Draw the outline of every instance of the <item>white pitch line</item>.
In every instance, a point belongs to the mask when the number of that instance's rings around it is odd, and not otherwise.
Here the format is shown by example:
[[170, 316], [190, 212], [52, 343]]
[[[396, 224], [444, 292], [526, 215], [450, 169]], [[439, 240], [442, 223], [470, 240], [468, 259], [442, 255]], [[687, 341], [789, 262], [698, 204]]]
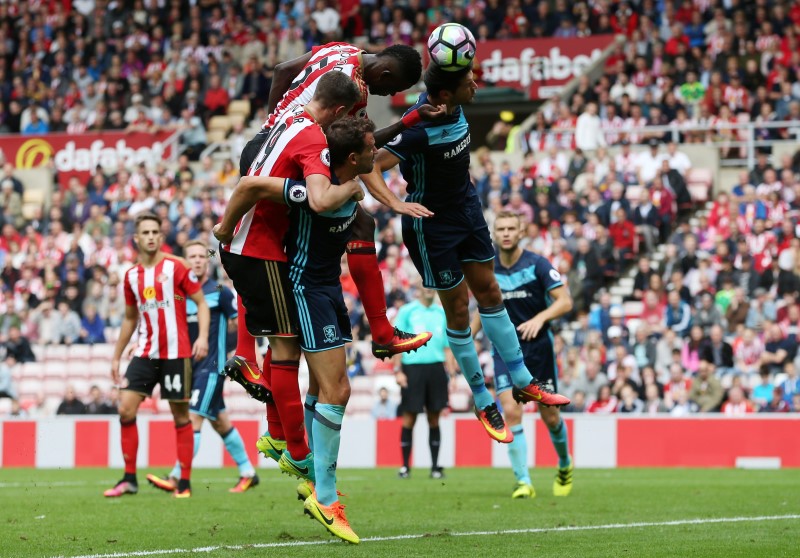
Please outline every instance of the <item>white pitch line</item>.
[[[452, 536], [457, 537], [505, 535], [512, 534], [535, 534], [544, 533], [641, 528], [750, 522], [793, 520], [800, 519], [800, 513], [783, 515], [695, 519], [652, 522], [617, 523], [612, 524], [581, 526], [567, 526], [547, 528], [516, 529], [493, 531], [482, 531], [415, 534], [363, 538], [360, 542], [383, 542], [426, 538], [432, 536]], [[338, 539], [325, 541], [300, 541], [209, 546], [186, 549], [168, 549], [145, 551], [122, 552], [106, 554], [96, 554], [67, 557], [63, 555], [57, 558], [119, 558], [142, 557], [187, 553], [202, 554], [220, 550], [233, 551], [255, 549], [313, 546], [341, 543]]]

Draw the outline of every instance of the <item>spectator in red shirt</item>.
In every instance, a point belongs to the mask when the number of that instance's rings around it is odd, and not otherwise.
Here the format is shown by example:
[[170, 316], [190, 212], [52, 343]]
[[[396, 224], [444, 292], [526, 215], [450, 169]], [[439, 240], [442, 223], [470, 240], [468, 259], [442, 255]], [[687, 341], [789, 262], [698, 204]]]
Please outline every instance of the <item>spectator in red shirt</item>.
[[586, 411], [587, 413], [606, 414], [610, 414], [615, 412], [618, 403], [617, 398], [612, 395], [610, 386], [604, 385], [598, 389], [597, 399], [590, 404]]
[[671, 28], [672, 35], [666, 42], [664, 49], [665, 54], [672, 57], [678, 56], [684, 53], [689, 47], [690, 41], [688, 36], [683, 32], [683, 26], [679, 23], [675, 23]]
[[619, 207], [616, 211], [616, 222], [610, 224], [609, 231], [614, 247], [616, 253], [615, 257], [621, 268], [628, 262], [635, 252], [637, 238], [635, 226], [628, 218], [624, 207]]
[[740, 416], [755, 412], [754, 406], [747, 398], [743, 390], [740, 386], [732, 386], [728, 392], [728, 399], [722, 404], [721, 411], [723, 415], [730, 416]]
[[209, 79], [209, 84], [204, 97], [204, 103], [206, 110], [206, 121], [213, 116], [226, 114], [230, 100], [228, 92], [221, 84], [219, 75], [212, 75]]

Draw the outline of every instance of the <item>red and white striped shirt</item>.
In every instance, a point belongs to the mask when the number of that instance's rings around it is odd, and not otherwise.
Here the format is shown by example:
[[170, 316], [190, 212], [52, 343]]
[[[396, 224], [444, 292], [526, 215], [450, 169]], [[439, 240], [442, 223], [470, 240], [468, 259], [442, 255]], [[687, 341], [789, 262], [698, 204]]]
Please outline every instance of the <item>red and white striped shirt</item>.
[[134, 355], [141, 358], [158, 359], [190, 358], [193, 353], [189, 337], [186, 312], [186, 299], [201, 289], [200, 283], [184, 262], [177, 258], [165, 255], [154, 267], [146, 268], [140, 264], [135, 265], [126, 272], [124, 282], [125, 305], [138, 307], [139, 319], [137, 328], [138, 340]]
[[[301, 106], [284, 113], [270, 129], [270, 133], [248, 172], [249, 176], [271, 176], [301, 180], [313, 174], [320, 174], [330, 178], [330, 157], [325, 136], [321, 128]], [[237, 224], [231, 244], [222, 247], [229, 252], [264, 260], [285, 261], [284, 238], [288, 229], [288, 207], [271, 201], [262, 200], [252, 207]]]
[[366, 117], [366, 110], [368, 95], [368, 88], [363, 78], [362, 57], [361, 49], [346, 43], [329, 43], [312, 49], [312, 56], [304, 68], [294, 80], [274, 110], [263, 124], [264, 129], [271, 128], [286, 110], [309, 103], [312, 99], [320, 78], [330, 71], [341, 71], [350, 77], [359, 87], [362, 92], [362, 100], [355, 104], [350, 114], [355, 116]]

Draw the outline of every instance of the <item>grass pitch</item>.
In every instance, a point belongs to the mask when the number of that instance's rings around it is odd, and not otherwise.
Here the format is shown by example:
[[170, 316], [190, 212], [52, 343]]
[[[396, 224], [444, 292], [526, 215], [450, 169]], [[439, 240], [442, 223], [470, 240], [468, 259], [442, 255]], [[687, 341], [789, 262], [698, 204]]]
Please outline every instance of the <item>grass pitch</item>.
[[363, 541], [356, 547], [331, 538], [321, 525], [303, 515], [301, 502], [295, 499], [295, 481], [273, 469], [260, 471], [261, 485], [244, 494], [228, 494], [237, 477], [234, 470], [195, 470], [191, 500], [175, 500], [148, 485], [141, 470], [139, 495], [104, 500], [101, 493], [121, 476], [120, 471], [103, 469], [57, 470], [0, 469], [0, 557], [67, 557], [202, 556], [247, 558], [268, 556], [379, 557], [457, 557], [528, 556], [561, 558], [614, 557], [800, 557], [800, 472], [794, 470], [767, 471], [663, 469], [576, 470], [574, 492], [567, 499], [552, 496], [553, 469], [534, 470], [535, 500], [512, 500], [513, 476], [507, 469], [448, 469], [444, 480], [430, 480], [425, 470], [413, 470], [411, 479], [399, 480], [394, 469], [339, 471], [339, 482], [350, 523]]

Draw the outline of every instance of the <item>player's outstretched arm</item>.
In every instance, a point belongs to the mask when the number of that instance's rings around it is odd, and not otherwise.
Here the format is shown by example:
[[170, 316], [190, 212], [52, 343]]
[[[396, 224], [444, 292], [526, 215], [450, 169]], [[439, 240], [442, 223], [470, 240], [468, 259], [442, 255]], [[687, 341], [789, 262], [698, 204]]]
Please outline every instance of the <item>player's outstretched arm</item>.
[[545, 323], [558, 318], [566, 314], [572, 310], [573, 306], [573, 302], [567, 287], [562, 285], [553, 289], [548, 292], [553, 301], [548, 308], [539, 313], [529, 320], [520, 324], [517, 328], [523, 341], [527, 341], [536, 338]]
[[122, 354], [129, 342], [136, 328], [139, 316], [137, 307], [134, 305], [126, 305], [125, 310], [125, 316], [121, 325], [120, 334], [115, 346], [111, 366], [111, 370], [112, 380], [116, 386], [120, 383], [119, 367]]
[[201, 289], [188, 297], [197, 304], [198, 330], [198, 336], [192, 348], [192, 355], [194, 359], [199, 360], [208, 355], [208, 340], [210, 321], [210, 311], [204, 295]]
[[368, 174], [360, 175], [360, 177], [371, 194], [380, 202], [388, 207], [397, 214], [406, 215], [416, 218], [428, 217], [433, 216], [433, 212], [421, 205], [416, 203], [410, 203], [399, 200], [386, 184], [382, 174], [386, 170], [390, 169], [397, 165], [400, 161], [398, 157], [385, 149], [381, 149], [376, 156], [375, 163], [372, 173]]
[[432, 121], [446, 116], [446, 109], [445, 105], [433, 106], [435, 105], [425, 104], [403, 116], [403, 118], [397, 122], [374, 132], [376, 148], [381, 148], [392, 139], [415, 124], [421, 121]]
[[352, 198], [359, 202], [363, 197], [363, 192], [359, 183], [355, 180], [351, 180], [340, 185], [333, 185], [327, 176], [320, 174], [313, 174], [306, 177], [306, 186], [309, 205], [310, 209], [316, 213], [321, 213], [337, 209], [343, 205]]
[[268, 99], [268, 104], [267, 109], [270, 114], [274, 111], [277, 105], [288, 90], [293, 80], [304, 68], [311, 58], [313, 52], [309, 52], [297, 58], [276, 65], [273, 73], [273, 77]]

